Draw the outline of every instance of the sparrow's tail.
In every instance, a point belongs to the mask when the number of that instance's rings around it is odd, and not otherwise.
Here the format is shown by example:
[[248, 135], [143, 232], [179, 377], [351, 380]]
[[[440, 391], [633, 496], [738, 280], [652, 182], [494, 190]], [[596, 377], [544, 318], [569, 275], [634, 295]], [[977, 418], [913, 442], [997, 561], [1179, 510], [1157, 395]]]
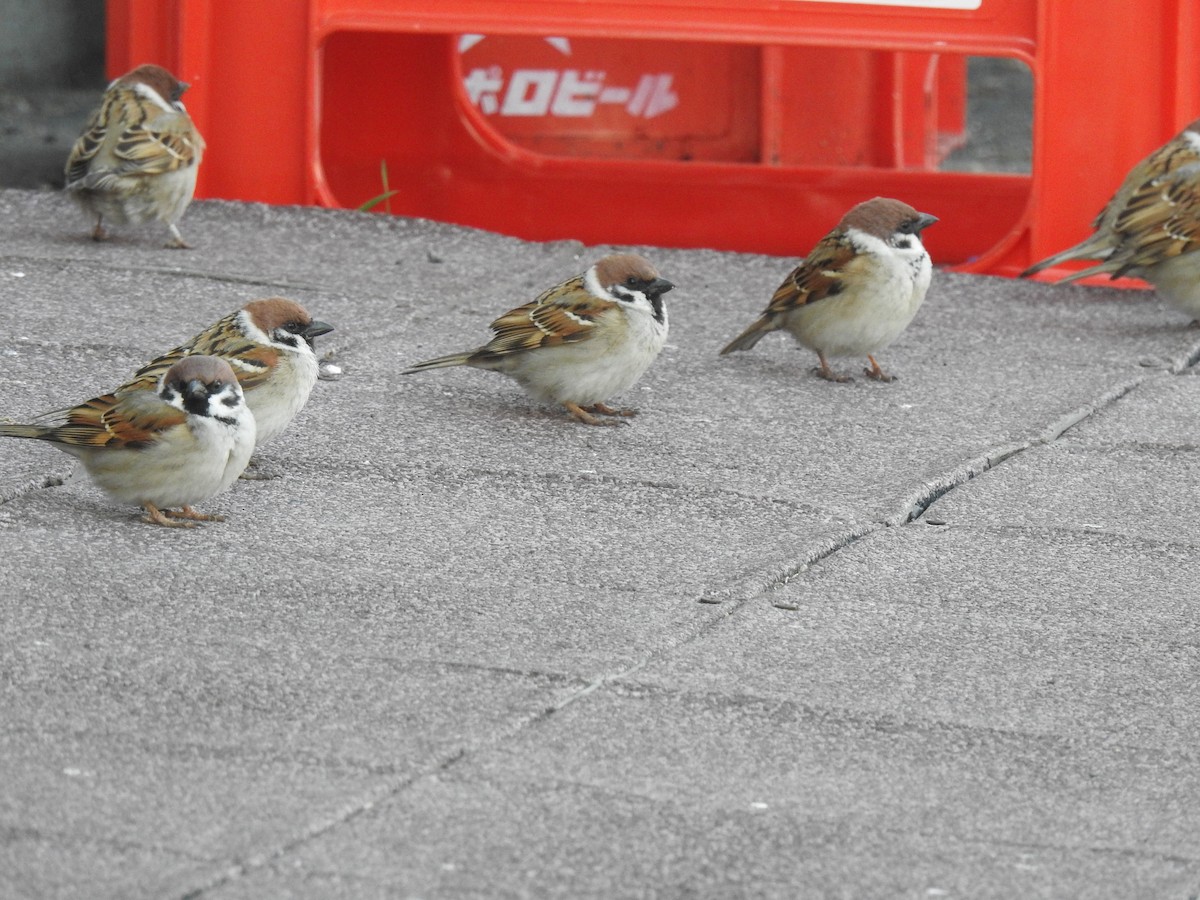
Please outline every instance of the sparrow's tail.
[[410, 374], [433, 369], [466, 365], [475, 351], [467, 351], [422, 361], [402, 370], [401, 374]]
[[751, 349], [766, 334], [777, 329], [776, 322], [766, 316], [761, 316], [742, 333], [720, 351], [720, 355], [725, 355], [731, 352]]
[[11, 437], [33, 439], [48, 439], [48, 433], [49, 429], [40, 426], [21, 424], [0, 424], [0, 437]]
[[[1037, 263], [1020, 273], [1019, 278], [1030, 277], [1044, 270], [1072, 260], [1104, 260], [1114, 251], [1111, 242], [1102, 234], [1098, 233], [1083, 242], [1049, 257]], [[1074, 273], [1058, 280], [1061, 284], [1086, 276], [1082, 273]], [[1087, 274], [1098, 274], [1092, 269], [1088, 269]]]

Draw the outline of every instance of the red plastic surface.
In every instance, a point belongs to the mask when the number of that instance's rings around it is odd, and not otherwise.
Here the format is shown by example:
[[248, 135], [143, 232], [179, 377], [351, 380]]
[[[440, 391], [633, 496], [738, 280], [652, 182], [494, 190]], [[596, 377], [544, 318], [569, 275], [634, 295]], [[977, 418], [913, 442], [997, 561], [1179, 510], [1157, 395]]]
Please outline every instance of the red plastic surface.
[[[897, 196], [942, 218], [926, 235], [936, 261], [1007, 275], [1086, 236], [1090, 222], [1132, 164], [1200, 113], [1200, 8], [1191, 0], [984, 0], [972, 11], [789, 0], [663, 0], [635, 3], [575, 0], [109, 0], [109, 66], [114, 75], [142, 62], [160, 62], [194, 85], [185, 99], [210, 146], [200, 173], [199, 196], [354, 207], [381, 192], [380, 162], [387, 163], [394, 212], [452, 221], [536, 239], [557, 238], [803, 254], [853, 203], [877, 194]], [[937, 171], [938, 162], [963, 136], [965, 59], [969, 54], [1014, 57], [1031, 67], [1034, 84], [1033, 166], [1030, 176]]]

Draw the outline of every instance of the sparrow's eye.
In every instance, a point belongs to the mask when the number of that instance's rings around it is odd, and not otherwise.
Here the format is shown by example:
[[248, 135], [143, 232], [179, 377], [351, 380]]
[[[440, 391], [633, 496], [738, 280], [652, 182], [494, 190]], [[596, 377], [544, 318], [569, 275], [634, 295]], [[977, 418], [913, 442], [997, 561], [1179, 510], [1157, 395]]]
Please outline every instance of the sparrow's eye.
[[626, 285], [632, 288], [636, 288], [639, 284], [639, 280], [637, 276], [629, 276], [626, 280]]
[[293, 321], [287, 323], [282, 327], [287, 331], [296, 334], [302, 333], [305, 329], [306, 325], [302, 323]]

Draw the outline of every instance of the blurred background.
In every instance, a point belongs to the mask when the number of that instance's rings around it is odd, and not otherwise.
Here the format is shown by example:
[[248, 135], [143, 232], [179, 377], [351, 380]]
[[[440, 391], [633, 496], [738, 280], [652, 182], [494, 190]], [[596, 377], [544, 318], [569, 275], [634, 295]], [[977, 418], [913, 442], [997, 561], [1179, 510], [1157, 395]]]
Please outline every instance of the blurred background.
[[42, 189], [61, 189], [63, 164], [73, 142], [105, 84], [105, 0], [0, 0], [0, 187]]
[[[62, 188], [62, 168], [67, 152], [108, 80], [105, 65], [105, 0], [0, 0], [0, 187], [54, 190]], [[1028, 173], [1031, 159], [1032, 83], [1030, 70], [1017, 59], [970, 57], [967, 64], [967, 125], [962, 145], [950, 151], [941, 164], [942, 170]]]

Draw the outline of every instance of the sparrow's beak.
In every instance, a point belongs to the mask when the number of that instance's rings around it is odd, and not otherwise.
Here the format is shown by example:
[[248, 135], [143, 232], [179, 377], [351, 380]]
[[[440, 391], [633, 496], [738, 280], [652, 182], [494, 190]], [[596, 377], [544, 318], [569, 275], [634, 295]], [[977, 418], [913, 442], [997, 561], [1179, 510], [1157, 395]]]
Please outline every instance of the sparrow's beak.
[[334, 327], [319, 320], [312, 320], [302, 333], [305, 338], [311, 339], [330, 332], [334, 330]]
[[649, 284], [647, 290], [647, 294], [654, 296], [659, 296], [673, 289], [675, 284], [665, 279], [659, 277]]
[[315, 349], [313, 343], [315, 337], [328, 333], [334, 330], [333, 326], [319, 320], [314, 319], [309, 324], [300, 334], [304, 338], [311, 348]]
[[926, 228], [939, 221], [938, 217], [924, 213], [919, 214], [918, 224], [916, 230], [918, 234]]
[[195, 398], [206, 398], [209, 393], [209, 385], [197, 379], [192, 379], [185, 384], [184, 391], [187, 396]]

